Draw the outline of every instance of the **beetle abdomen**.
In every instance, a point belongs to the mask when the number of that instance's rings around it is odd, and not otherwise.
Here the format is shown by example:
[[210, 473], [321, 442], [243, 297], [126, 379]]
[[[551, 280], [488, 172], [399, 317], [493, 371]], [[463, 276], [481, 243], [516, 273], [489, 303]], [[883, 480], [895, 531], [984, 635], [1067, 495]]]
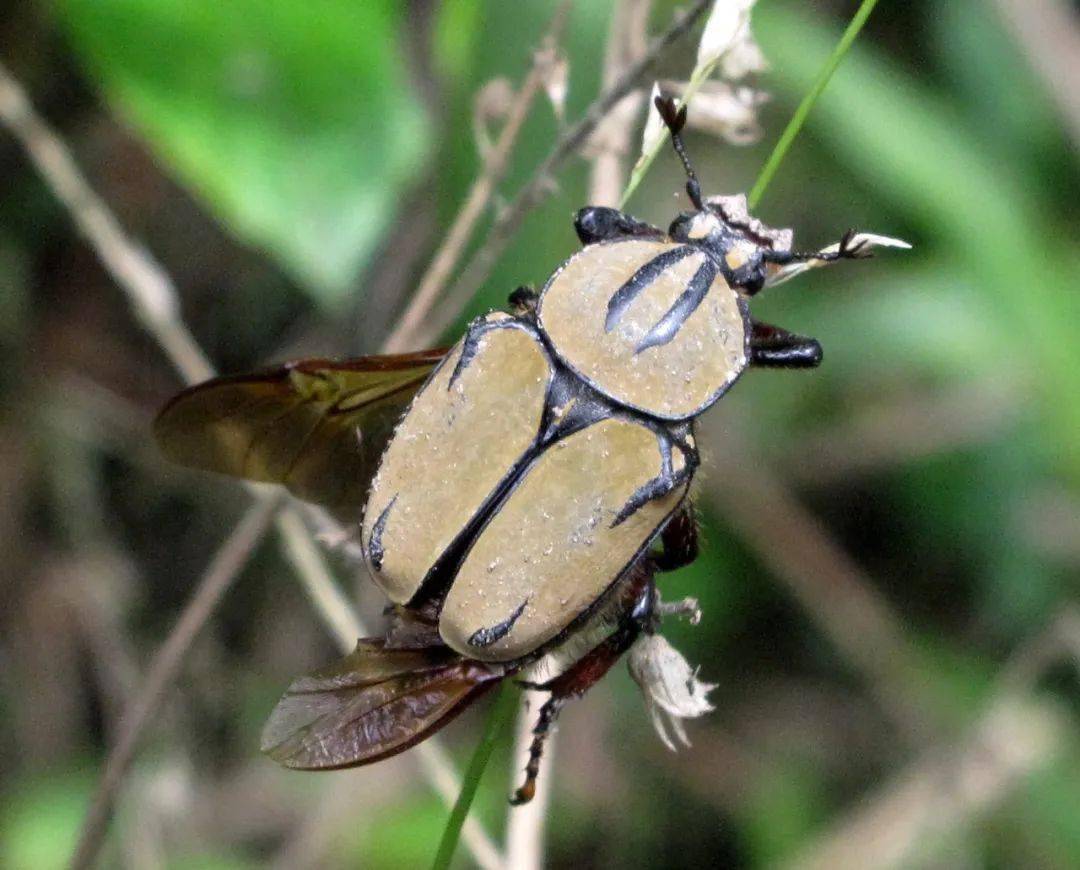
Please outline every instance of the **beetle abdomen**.
[[373, 483], [365, 513], [362, 539], [376, 582], [394, 603], [406, 603], [419, 591], [428, 574], [537, 443], [553, 364], [537, 334], [506, 314], [496, 313], [474, 323], [417, 395], [390, 442]]
[[700, 414], [732, 384], [747, 364], [748, 316], [743, 299], [729, 287], [715, 264], [702, 249], [670, 242], [636, 239], [591, 245], [569, 259], [548, 281], [540, 297], [538, 320], [560, 359], [592, 386], [612, 400], [661, 419], [680, 420]]
[[689, 480], [687, 458], [666, 435], [638, 422], [616, 417], [599, 421], [550, 445], [530, 464], [512, 490], [494, 510], [463, 561], [443, 605], [438, 629], [448, 645], [465, 656], [483, 661], [500, 662], [523, 658], [554, 638], [594, 604], [640, 554], [684, 496]]

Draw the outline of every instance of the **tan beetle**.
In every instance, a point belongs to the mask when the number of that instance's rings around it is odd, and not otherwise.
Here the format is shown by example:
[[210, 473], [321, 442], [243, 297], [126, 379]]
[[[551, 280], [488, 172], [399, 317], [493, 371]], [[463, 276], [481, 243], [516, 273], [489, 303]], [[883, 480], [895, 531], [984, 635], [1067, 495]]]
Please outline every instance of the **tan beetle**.
[[666, 233], [610, 208], [584, 208], [574, 223], [584, 247], [555, 272], [538, 295], [522, 288], [511, 297], [512, 313], [492, 313], [474, 322], [452, 350], [337, 362], [310, 359], [260, 374], [216, 379], [181, 393], [159, 415], [155, 432], [167, 455], [188, 465], [284, 485], [351, 522], [362, 517], [361, 542], [373, 578], [394, 604], [386, 636], [360, 641], [354, 653], [329, 669], [295, 681], [274, 712], [264, 733], [264, 751], [289, 768], [332, 769], [368, 763], [402, 751], [430, 735], [496, 682], [544, 659], [554, 676], [529, 686], [552, 693], [540, 712], [527, 778], [514, 800], [531, 798], [545, 734], [565, 699], [579, 695], [598, 680], [641, 634], [655, 631], [659, 610], [653, 574], [690, 563], [697, 554], [696, 528], [687, 491], [698, 463], [693, 421], [724, 394], [748, 366], [812, 368], [822, 360], [818, 342], [753, 320], [747, 300], [791, 264], [865, 256], [863, 244], [849, 232], [836, 249], [806, 254], [791, 252], [792, 232], [771, 230], [748, 216], [743, 196], [704, 199], [679, 137], [686, 111], [663, 99], [656, 101], [688, 176], [687, 190], [695, 210], [678, 216]]

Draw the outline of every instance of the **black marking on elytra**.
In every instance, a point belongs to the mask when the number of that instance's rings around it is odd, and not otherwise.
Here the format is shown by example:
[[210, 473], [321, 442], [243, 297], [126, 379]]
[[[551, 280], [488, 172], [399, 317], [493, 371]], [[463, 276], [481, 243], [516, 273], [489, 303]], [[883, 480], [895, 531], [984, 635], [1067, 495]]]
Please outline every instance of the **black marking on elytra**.
[[663, 317], [650, 329], [635, 349], [635, 353], [640, 353], [649, 348], [666, 344], [671, 341], [700, 304], [711, 286], [717, 274], [717, 269], [709, 258], [705, 259], [687, 286]]
[[608, 310], [605, 322], [605, 332], [610, 332], [641, 292], [652, 283], [665, 271], [676, 263], [695, 252], [695, 248], [688, 245], [677, 247], [660, 254], [639, 268], [629, 280], [617, 289], [608, 302]]
[[368, 547], [368, 552], [372, 567], [377, 572], [381, 570], [385, 553], [382, 540], [389, 514], [396, 502], [399, 494], [395, 495], [380, 514], [373, 525]]
[[[660, 474], [637, 489], [619, 511], [609, 527], [613, 528], [625, 521], [650, 501], [663, 497], [690, 480], [700, 463], [697, 451], [688, 441], [680, 441], [668, 430], [655, 428], [661, 455], [661, 470]], [[684, 466], [675, 472], [673, 458], [673, 447], [678, 449], [683, 456]]]
[[662, 459], [661, 474], [641, 485], [630, 497], [617, 514], [609, 528], [614, 528], [628, 519], [637, 511], [650, 501], [663, 496], [672, 491], [678, 484], [680, 478], [674, 473], [671, 440], [658, 433], [657, 437]]
[[474, 359], [479, 350], [480, 341], [485, 330], [482, 324], [470, 326], [463, 342], [461, 353], [448, 382], [447, 391], [451, 390], [459, 378]]
[[469, 646], [478, 647], [487, 647], [506, 636], [522, 614], [528, 602], [527, 597], [508, 618], [492, 626], [479, 629], [470, 636], [467, 641]]

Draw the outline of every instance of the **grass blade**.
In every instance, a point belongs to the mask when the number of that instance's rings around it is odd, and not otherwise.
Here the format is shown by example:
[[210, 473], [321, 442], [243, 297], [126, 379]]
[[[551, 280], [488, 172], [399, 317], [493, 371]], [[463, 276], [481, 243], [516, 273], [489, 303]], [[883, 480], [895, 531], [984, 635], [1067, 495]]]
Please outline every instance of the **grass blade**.
[[498, 694], [485, 722], [483, 732], [470, 760], [463, 778], [461, 791], [453, 807], [442, 835], [433, 865], [433, 870], [446, 870], [449, 866], [457, 846], [463, 826], [476, 794], [480, 781], [501, 733], [505, 730], [517, 706], [518, 694], [511, 681], [507, 680], [498, 690]]
[[756, 207], [780, 164], [816, 102], [825, 89], [833, 75], [877, 4], [877, 0], [864, 0], [820, 72], [816, 81], [801, 102], [781, 135], [748, 196], [748, 204], [751, 209]]

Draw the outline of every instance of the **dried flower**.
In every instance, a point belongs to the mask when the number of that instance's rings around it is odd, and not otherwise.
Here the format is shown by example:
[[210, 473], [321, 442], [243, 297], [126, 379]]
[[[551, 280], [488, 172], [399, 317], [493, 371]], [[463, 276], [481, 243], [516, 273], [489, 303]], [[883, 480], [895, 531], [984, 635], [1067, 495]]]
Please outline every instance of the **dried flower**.
[[[754, 45], [749, 29], [750, 10], [756, 0], [717, 0], [704, 28], [698, 50], [697, 63], [698, 68], [720, 62], [727, 54], [735, 52], [744, 56], [734, 63], [735, 70], [751, 59], [749, 50], [745, 47], [747, 43]], [[723, 72], [725, 78], [736, 78], [740, 76], [730, 74], [725, 68]], [[759, 49], [756, 56], [763, 62]]]
[[664, 638], [657, 634], [647, 634], [638, 639], [630, 650], [628, 661], [630, 673], [641, 689], [654, 727], [662, 742], [672, 751], [678, 751], [668, 729], [685, 746], [691, 745], [681, 720], [699, 717], [715, 708], [707, 700], [708, 693], [716, 686], [699, 680], [696, 669], [692, 669], [686, 659]]

